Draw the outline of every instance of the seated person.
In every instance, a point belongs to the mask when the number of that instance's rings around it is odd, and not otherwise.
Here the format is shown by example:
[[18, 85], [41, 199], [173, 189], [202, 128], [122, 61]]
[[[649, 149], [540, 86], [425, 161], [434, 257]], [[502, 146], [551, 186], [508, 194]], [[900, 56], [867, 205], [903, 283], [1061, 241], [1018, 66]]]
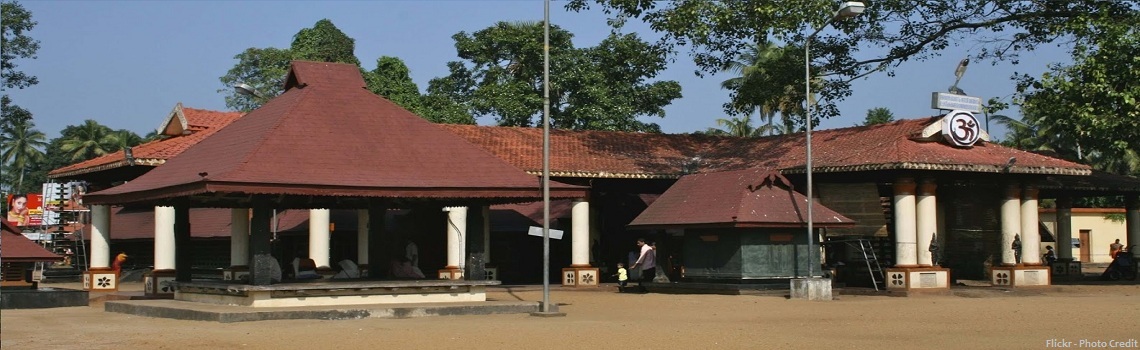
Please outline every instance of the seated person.
[[358, 266], [351, 260], [346, 259], [341, 261], [337, 263], [342, 269], [335, 275], [331, 278], [336, 279], [360, 278], [361, 274]]
[[391, 275], [393, 278], [416, 279], [422, 279], [426, 277], [419, 268], [412, 265], [410, 260], [406, 257], [402, 256], [392, 260], [391, 267]]
[[316, 271], [316, 265], [314, 260], [310, 258], [296, 258], [297, 264], [296, 268], [297, 272], [295, 278], [299, 280], [312, 279], [318, 279], [323, 278]]

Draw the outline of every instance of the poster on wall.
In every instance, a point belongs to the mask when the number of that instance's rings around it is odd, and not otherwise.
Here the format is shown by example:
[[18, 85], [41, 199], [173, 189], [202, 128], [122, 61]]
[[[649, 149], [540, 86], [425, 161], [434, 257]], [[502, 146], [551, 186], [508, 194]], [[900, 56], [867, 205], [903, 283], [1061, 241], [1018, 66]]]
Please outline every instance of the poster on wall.
[[6, 199], [9, 207], [6, 219], [10, 222], [14, 223], [18, 226], [38, 226], [43, 224], [43, 216], [44, 212], [42, 195], [33, 193], [31, 194], [9, 194]]

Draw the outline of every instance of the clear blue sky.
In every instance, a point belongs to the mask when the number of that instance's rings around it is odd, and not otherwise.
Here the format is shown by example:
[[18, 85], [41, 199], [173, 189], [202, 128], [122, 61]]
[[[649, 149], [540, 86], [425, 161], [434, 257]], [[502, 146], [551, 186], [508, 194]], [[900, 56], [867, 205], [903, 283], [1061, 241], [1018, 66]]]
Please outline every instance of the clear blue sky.
[[[8, 91], [15, 103], [33, 112], [37, 128], [54, 138], [62, 128], [92, 118], [115, 129], [124, 128], [143, 134], [156, 128], [178, 101], [189, 107], [219, 110], [225, 109], [219, 78], [237, 62], [232, 57], [248, 47], [289, 47], [294, 33], [326, 17], [356, 41], [356, 54], [366, 69], [372, 69], [378, 56], [394, 56], [403, 59], [411, 70], [413, 79], [423, 91], [431, 78], [447, 75], [446, 62], [457, 59], [451, 36], [459, 31], [474, 32], [500, 21], [542, 20], [543, 1], [360, 1], [338, 2], [282, 1], [21, 1], [39, 24], [29, 34], [42, 42], [37, 59], [18, 61], [19, 69], [40, 79], [40, 84], [25, 89]], [[936, 114], [929, 108], [930, 91], [944, 91], [953, 82], [955, 65], [975, 44], [965, 41], [934, 60], [904, 63], [892, 78], [882, 72], [854, 83], [854, 95], [838, 104], [844, 116], [823, 121], [821, 128], [848, 127], [862, 122], [868, 108], [887, 107], [899, 118], [915, 118]], [[718, 86], [728, 75], [696, 77], [691, 59], [684, 50], [658, 79], [679, 80], [685, 96], [666, 108], [667, 117], [646, 119], [660, 124], [666, 133], [685, 133], [715, 126], [715, 119], [725, 117], [721, 107], [730, 94]], [[1048, 63], [1069, 60], [1063, 49], [1049, 47], [1023, 55], [1019, 65], [972, 62], [960, 86], [971, 95], [986, 98], [1013, 94], [1015, 85], [1009, 78], [1015, 71], [1039, 76]], [[552, 3], [551, 22], [575, 33], [575, 46], [593, 46], [609, 33], [605, 15], [599, 11], [576, 13], [564, 11], [561, 2]], [[638, 21], [631, 21], [625, 32], [637, 32], [649, 40], [659, 37]]]

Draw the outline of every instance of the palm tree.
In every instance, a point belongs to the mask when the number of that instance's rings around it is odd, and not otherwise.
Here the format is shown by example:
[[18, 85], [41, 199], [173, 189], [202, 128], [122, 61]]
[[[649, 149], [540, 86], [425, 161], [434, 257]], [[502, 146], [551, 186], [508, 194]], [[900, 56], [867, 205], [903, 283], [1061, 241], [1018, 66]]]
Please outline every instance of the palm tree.
[[763, 137], [765, 133], [770, 131], [771, 125], [756, 127], [752, 126], [751, 116], [746, 115], [741, 118], [721, 119], [716, 120], [717, 125], [723, 127], [723, 129], [717, 128], [710, 128], [704, 133], [712, 135], [720, 135], [742, 137]]
[[100, 124], [96, 120], [87, 119], [82, 125], [76, 126], [70, 126], [64, 129], [63, 138], [61, 145], [61, 151], [65, 152], [68, 157], [71, 161], [80, 161], [89, 159], [116, 151], [116, 139], [111, 128]]
[[[776, 65], [787, 58], [787, 49], [766, 41], [751, 47], [736, 60], [726, 64], [723, 70], [740, 75], [722, 82], [721, 87], [733, 91], [730, 102], [725, 105], [726, 109], [748, 114], [757, 113], [762, 123], [766, 122], [767, 126], [765, 129], [769, 135], [792, 133], [789, 115], [799, 108], [796, 96], [799, 90], [794, 86], [778, 86], [780, 80], [778, 75], [786, 73]], [[774, 126], [777, 112], [782, 116], [781, 127]]]
[[126, 129], [120, 129], [111, 133], [110, 139], [115, 148], [108, 151], [117, 151], [129, 147], [133, 147], [143, 143], [145, 140], [133, 132]]
[[0, 132], [0, 161], [10, 169], [18, 173], [16, 189], [22, 189], [24, 174], [29, 164], [42, 160], [45, 154], [42, 150], [48, 145], [46, 135], [34, 128], [34, 122], [30, 119], [12, 121], [13, 125], [5, 125]]

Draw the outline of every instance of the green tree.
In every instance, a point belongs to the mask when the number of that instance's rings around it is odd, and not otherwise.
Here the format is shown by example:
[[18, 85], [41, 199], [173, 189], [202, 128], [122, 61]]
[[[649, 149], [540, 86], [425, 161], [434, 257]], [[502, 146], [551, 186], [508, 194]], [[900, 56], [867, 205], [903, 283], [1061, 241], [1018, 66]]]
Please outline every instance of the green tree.
[[[647, 82], [665, 69], [665, 49], [642, 40], [634, 34], [612, 34], [594, 47], [576, 49], [572, 42], [572, 33], [553, 25], [550, 30], [551, 122], [553, 127], [580, 130], [608, 130], [660, 132], [657, 124], [640, 121], [639, 117], [648, 116], [664, 117], [664, 106], [680, 96], [680, 85], [674, 81]], [[453, 36], [460, 61], [449, 62], [449, 76], [433, 79], [429, 85], [429, 94], [446, 97], [463, 106], [475, 117], [494, 117], [500, 126], [539, 126], [543, 107], [543, 25], [535, 22], [500, 22], [493, 26], [470, 34], [461, 32]]]
[[[247, 112], [257, 108], [266, 101], [278, 95], [282, 92], [293, 54], [288, 49], [264, 48], [250, 48], [233, 57], [239, 62], [224, 75], [220, 79], [225, 87], [217, 91], [224, 94], [227, 107], [240, 111]], [[236, 93], [233, 86], [244, 83], [250, 86], [262, 96], [260, 98]]]
[[110, 142], [113, 146], [113, 151], [117, 151], [129, 147], [133, 147], [144, 143], [144, 139], [137, 134], [127, 129], [120, 129], [112, 132], [109, 137], [110, 138]]
[[741, 137], [760, 137], [765, 135], [766, 129], [771, 126], [764, 126], [756, 127], [752, 125], [752, 121], [750, 115], [744, 115], [743, 117], [726, 119], [721, 118], [716, 120], [716, 124], [723, 128], [709, 128], [703, 133], [711, 135], [717, 135]]
[[876, 107], [868, 110], [865, 119], [864, 123], [861, 125], [865, 126], [889, 123], [895, 120], [893, 113], [888, 108], [884, 107]]
[[1063, 139], [1072, 140], [1082, 154], [1095, 154], [1104, 159], [1122, 159], [1140, 150], [1140, 65], [1140, 34], [1134, 25], [1123, 24], [1116, 26], [1102, 26], [1088, 36], [1090, 40], [1077, 43], [1072, 51], [1074, 62], [1070, 65], [1052, 65], [1051, 70], [1039, 78], [1023, 75], [1018, 82], [1023, 114], [1027, 115], [1027, 123], [1053, 132]]
[[22, 108], [8, 103], [7, 96], [4, 96], [3, 111], [5, 124], [0, 127], [0, 163], [4, 168], [5, 172], [15, 178], [6, 180], [6, 184], [16, 184], [12, 189], [18, 192], [25, 192], [24, 179], [29, 168], [33, 163], [41, 160], [44, 156], [43, 148], [47, 145], [46, 136], [41, 132], [35, 129], [31, 114]]
[[[731, 115], [756, 113], [761, 117], [761, 123], [767, 122], [768, 134], [791, 133], [797, 123], [803, 126], [802, 119], [796, 120], [793, 115], [803, 115], [801, 87], [795, 86], [780, 86], [776, 84], [790, 80], [778, 75], [793, 74], [800, 74], [798, 68], [802, 68], [802, 62], [792, 62], [788, 59], [796, 56], [791, 55], [782, 47], [773, 43], [762, 43], [750, 47], [735, 60], [729, 62], [722, 70], [738, 75], [722, 82], [721, 87], [732, 91], [730, 95], [730, 102], [724, 104], [725, 111]], [[775, 123], [775, 115], [780, 113], [781, 119], [778, 127]]]
[[[975, 60], [1007, 60], [1017, 63], [1019, 54], [1047, 44], [1082, 41], [1106, 27], [1140, 27], [1140, 0], [1105, 1], [1095, 0], [1061, 1], [994, 0], [988, 1], [938, 1], [882, 0], [869, 2], [864, 15], [832, 24], [833, 30], [821, 32], [812, 43], [812, 70], [825, 73], [820, 91], [820, 115], [829, 117], [839, 115], [833, 104], [851, 94], [850, 81], [883, 69], [889, 73], [904, 62], [925, 60], [952, 46], [971, 45]], [[595, 5], [615, 18], [610, 23], [617, 29], [630, 19], [642, 21], [661, 34], [660, 44], [671, 51], [685, 46], [702, 73], [715, 73], [755, 43], [765, 41], [787, 43], [793, 52], [802, 53], [806, 36], [824, 25], [834, 15], [837, 1], [827, 0], [804, 0], [792, 2], [750, 0], [744, 1], [695, 0], [646, 1], [641, 0], [571, 0], [565, 7], [576, 12]], [[803, 86], [804, 77], [789, 74], [786, 81], [775, 86]]]
[[315, 23], [313, 27], [301, 29], [294, 37], [290, 50], [295, 60], [302, 60], [323, 62], [348, 63], [360, 66], [360, 62], [354, 54], [355, 41], [340, 30], [329, 19], [322, 19]]
[[415, 114], [435, 123], [466, 124], [475, 124], [474, 119], [467, 113], [463, 107], [449, 100], [445, 96], [422, 95], [417, 85], [412, 81], [408, 67], [400, 58], [384, 56], [377, 60], [376, 68], [363, 74], [370, 91], [386, 98]]
[[17, 2], [0, 2], [0, 18], [2, 22], [3, 32], [0, 40], [0, 76], [2, 76], [2, 85], [4, 89], [29, 87], [38, 83], [37, 78], [18, 70], [15, 61], [19, 59], [29, 58], [34, 59], [39, 46], [39, 41], [28, 36], [26, 32], [31, 31], [37, 24], [32, 18], [32, 14]]
[[112, 129], [89, 118], [83, 124], [76, 126], [67, 126], [62, 132], [60, 150], [70, 162], [77, 162], [90, 159], [119, 150], [118, 141]]

